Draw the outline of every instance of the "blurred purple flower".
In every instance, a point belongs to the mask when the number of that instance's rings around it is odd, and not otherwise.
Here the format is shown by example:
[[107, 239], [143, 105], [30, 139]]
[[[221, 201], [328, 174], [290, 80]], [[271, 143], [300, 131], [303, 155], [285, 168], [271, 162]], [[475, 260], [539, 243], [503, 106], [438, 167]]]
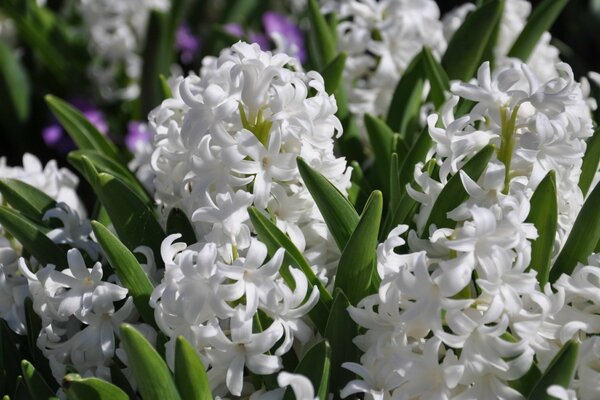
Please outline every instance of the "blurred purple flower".
[[[76, 149], [76, 145], [55, 118], [53, 117], [51, 123], [42, 130], [42, 137], [46, 145], [61, 154], [66, 154], [70, 151]], [[77, 97], [70, 100], [69, 103], [81, 112], [96, 128], [101, 133], [105, 135], [108, 133], [108, 124], [102, 112], [89, 101], [82, 98]]]
[[274, 35], [279, 35], [283, 38], [285, 42], [283, 46], [287, 51], [291, 50], [295, 51], [295, 54], [288, 54], [291, 56], [296, 56], [303, 64], [307, 58], [307, 54], [301, 30], [284, 15], [273, 11], [268, 11], [262, 15], [263, 26], [267, 36], [273, 38]]
[[148, 143], [152, 140], [152, 136], [148, 129], [148, 125], [140, 121], [129, 121], [128, 126], [127, 133], [125, 137], [125, 143], [130, 152], [135, 154], [138, 147], [147, 143]]
[[[257, 32], [250, 31], [248, 35], [248, 39], [250, 43], [256, 43], [260, 46], [261, 50], [266, 51], [270, 49], [269, 39], [265, 34]], [[228, 23], [223, 26], [224, 30], [232, 35], [236, 37], [242, 38], [245, 34], [243, 27], [241, 25], [234, 23]]]
[[177, 29], [176, 36], [176, 47], [181, 53], [181, 61], [187, 64], [193, 61], [194, 57], [198, 54], [200, 47], [200, 39], [193, 35], [190, 28], [188, 24], [183, 24]]
[[243, 28], [240, 24], [234, 23], [228, 23], [223, 26], [223, 29], [230, 34], [237, 37], [241, 37], [244, 36], [244, 32]]

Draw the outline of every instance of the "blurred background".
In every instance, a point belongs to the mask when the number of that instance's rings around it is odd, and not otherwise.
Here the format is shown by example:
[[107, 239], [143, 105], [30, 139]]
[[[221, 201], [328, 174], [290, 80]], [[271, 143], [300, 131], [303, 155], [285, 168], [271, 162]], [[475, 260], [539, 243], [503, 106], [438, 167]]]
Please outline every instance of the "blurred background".
[[[173, 63], [161, 63], [160, 58], [172, 59], [181, 72], [198, 71], [203, 56], [217, 53], [222, 48], [242, 38], [256, 40], [268, 40], [255, 35], [264, 35], [265, 27], [262, 17], [267, 10], [274, 10], [284, 15], [296, 15], [289, 20], [302, 26], [302, 12], [298, 9], [300, 2], [229, 0], [218, 1], [196, 0], [187, 2], [185, 10], [180, 10], [179, 26], [185, 26], [185, 32], [173, 32], [172, 39], [177, 41], [177, 48], [156, 53], [157, 46], [146, 46], [144, 42], [155, 43], [163, 37], [164, 27], [169, 21], [151, 20], [150, 24], [155, 23], [154, 28], [148, 30], [151, 37], [140, 38], [140, 53], [158, 60], [147, 70], [142, 71], [141, 91], [136, 99], [106, 99], [89, 79], [89, 70], [93, 62], [88, 51], [90, 44], [72, 0], [46, 0], [43, 12], [39, 12], [34, 0], [0, 0], [0, 127], [0, 157], [6, 157], [7, 165], [19, 165], [24, 152], [35, 153], [44, 163], [52, 158], [65, 165], [66, 148], [56, 144], [49, 146], [49, 138], [55, 140], [60, 130], [45, 104], [44, 96], [50, 93], [71, 102], [92, 119], [101, 118], [100, 123], [115, 142], [124, 144], [131, 121], [143, 120], [148, 111], [160, 101], [158, 82], [145, 80], [145, 76], [157, 71], [168, 76], [173, 69]], [[571, 64], [577, 76], [583, 76], [589, 71], [600, 71], [600, 0], [571, 0], [551, 30], [554, 45], [561, 50], [563, 60]], [[6, 19], [14, 19], [17, 33], [10, 43], [3, 43]], [[454, 0], [437, 0], [440, 10], [444, 13], [466, 2]], [[534, 8], [540, 0], [532, 0]], [[15, 102], [21, 104], [16, 109]]]

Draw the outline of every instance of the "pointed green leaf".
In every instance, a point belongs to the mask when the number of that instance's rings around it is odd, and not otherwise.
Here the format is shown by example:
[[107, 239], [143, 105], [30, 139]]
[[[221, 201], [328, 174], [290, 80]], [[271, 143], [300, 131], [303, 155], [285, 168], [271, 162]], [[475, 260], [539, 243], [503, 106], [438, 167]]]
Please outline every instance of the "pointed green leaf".
[[164, 74], [160, 74], [159, 77], [161, 85], [162, 93], [163, 100], [166, 99], [173, 97], [173, 95], [167, 79]]
[[[165, 235], [157, 219], [154, 210], [127, 185], [120, 180], [107, 173], [98, 173], [86, 157], [83, 157], [86, 172], [85, 176], [90, 182], [100, 201], [105, 208], [121, 241], [132, 251], [139, 246], [144, 245], [150, 247], [156, 254], [160, 254], [160, 246]], [[156, 263], [162, 264], [162, 259], [157, 256]]]
[[62, 385], [65, 392], [69, 400], [128, 400], [129, 396], [120, 388], [106, 381], [94, 377], [88, 378], [82, 378], [77, 374], [69, 374], [64, 377]]
[[204, 365], [193, 347], [184, 337], [180, 336], [176, 339], [175, 356], [175, 368], [174, 372], [175, 382], [183, 399], [198, 400], [213, 400], [211, 389], [206, 374]]
[[177, 208], [173, 208], [169, 213], [167, 220], [166, 232], [168, 236], [169, 234], [179, 233], [182, 235], [181, 240], [187, 244], [190, 245], [197, 242], [196, 235], [193, 227], [191, 223], [185, 214], [182, 210]]
[[381, 218], [383, 202], [382, 192], [374, 191], [365, 206], [365, 208], [355, 229], [348, 241], [342, 253], [339, 261], [335, 283], [335, 288], [341, 288], [348, 298], [351, 304], [355, 305], [362, 299], [371, 293], [371, 279], [373, 274], [373, 270], [376, 266], [376, 249], [378, 241], [379, 229]]
[[563, 273], [570, 274], [578, 262], [586, 263], [589, 255], [591, 255], [600, 239], [600, 206], [600, 185], [597, 184], [586, 200], [578, 215], [566, 241], [550, 272], [550, 282], [554, 283]]
[[527, 399], [546, 399], [550, 400], [555, 398], [547, 394], [548, 386], [557, 385], [568, 388], [576, 370], [579, 348], [579, 340], [573, 339], [564, 345], [558, 353], [553, 359], [541, 377], [532, 389]]
[[284, 248], [286, 253], [280, 273], [286, 282], [291, 285], [295, 285], [294, 279], [287, 270], [287, 265], [293, 265], [302, 271], [305, 275], [309, 283], [309, 289], [307, 293], [311, 292], [313, 286], [317, 286], [320, 294], [320, 299], [309, 313], [311, 319], [320, 332], [324, 331], [326, 322], [326, 318], [332, 298], [330, 294], [315, 275], [310, 266], [302, 254], [288, 237], [278, 229], [276, 225], [263, 215], [254, 207], [250, 207], [248, 211], [254, 228], [257, 233], [259, 239], [267, 246], [269, 255], [272, 257], [279, 248]]
[[18, 212], [7, 207], [0, 206], [0, 225], [20, 242], [23, 246], [32, 255], [43, 265], [52, 264], [56, 266], [63, 267], [67, 265], [66, 258], [66, 253], [56, 244], [44, 234], [40, 227]]
[[[326, 340], [321, 340], [312, 346], [303, 356], [294, 373], [303, 375], [311, 381], [315, 390], [315, 395], [321, 400], [327, 400], [329, 392], [329, 378], [331, 366], [331, 347]], [[288, 388], [285, 393], [284, 400], [293, 400], [294, 398], [292, 390]]]
[[481, 6], [471, 13], [467, 15], [464, 22], [451, 38], [441, 63], [447, 73], [449, 78], [467, 81], [474, 75], [478, 67], [482, 64], [485, 51], [488, 46], [489, 41], [493, 39], [493, 35], [495, 27], [502, 15], [504, 6], [504, 0], [491, 0], [483, 2]]
[[46, 400], [51, 397], [55, 397], [55, 393], [51, 389], [42, 376], [38, 373], [34, 367], [30, 362], [26, 360], [21, 360], [21, 369], [23, 376], [24, 381], [32, 399], [37, 400]]
[[323, 71], [325, 66], [331, 62], [336, 56], [337, 52], [335, 38], [332, 33], [326, 19], [321, 12], [319, 4], [317, 0], [308, 0], [308, 14], [311, 28], [309, 34], [312, 38], [311, 43], [314, 43], [316, 47], [316, 55], [317, 66], [319, 70]]
[[145, 321], [150, 324], [155, 325], [154, 318], [154, 312], [149, 303], [150, 297], [154, 288], [150, 280], [141, 267], [134, 254], [111, 232], [104, 226], [96, 221], [91, 221], [93, 231], [107, 259], [119, 278], [124, 287], [128, 289], [130, 294], [133, 298], [134, 303]]
[[29, 115], [30, 109], [31, 86], [25, 69], [16, 56], [16, 52], [10, 49], [7, 45], [0, 41], [0, 88], [4, 88], [3, 95], [8, 98], [18, 120], [22, 122], [26, 121]]
[[537, 276], [541, 287], [543, 288], [548, 280], [555, 237], [556, 235], [558, 215], [558, 204], [556, 184], [554, 171], [550, 171], [537, 187], [530, 201], [530, 211], [526, 221], [534, 224], [538, 232], [538, 238], [532, 243], [530, 267], [538, 272]]
[[393, 131], [398, 132], [405, 138], [409, 136], [407, 130], [412, 122], [417, 118], [422, 101], [424, 82], [423, 53], [418, 53], [413, 59], [406, 69], [395, 89], [390, 105], [386, 120], [387, 124]]
[[96, 127], [87, 120], [84, 115], [72, 106], [58, 98], [51, 95], [46, 95], [45, 99], [52, 112], [76, 144], [81, 149], [95, 149], [109, 158], [118, 159], [116, 148], [109, 140], [96, 129]]
[[585, 154], [583, 158], [582, 172], [579, 181], [579, 186], [584, 196], [586, 196], [589, 190], [595, 176], [598, 170], [600, 159], [600, 129], [596, 129], [592, 137], [588, 138]]
[[300, 156], [297, 160], [299, 171], [304, 183], [311, 194], [340, 250], [344, 248], [358, 222], [359, 217], [356, 211], [352, 205], [342, 193], [322, 175], [310, 167]]
[[154, 348], [139, 331], [129, 324], [122, 324], [120, 329], [121, 335], [121, 340], [134, 376], [138, 384], [138, 388], [144, 400], [181, 400], [170, 371], [166, 364]]
[[448, 76], [446, 72], [436, 59], [433, 56], [430, 49], [424, 46], [422, 54], [423, 54], [423, 62], [425, 69], [427, 78], [430, 83], [430, 88], [429, 97], [438, 110], [444, 102], [446, 97], [445, 93], [450, 90], [450, 85]]
[[567, 4], [569, 0], [544, 0], [537, 5], [528, 19], [525, 27], [509, 51], [508, 56], [518, 58], [526, 62], [535, 48], [544, 32], [548, 31], [563, 9]]
[[359, 356], [358, 348], [354, 345], [353, 341], [354, 337], [358, 335], [359, 331], [358, 327], [349, 314], [347, 310], [350, 304], [342, 290], [336, 289], [334, 293], [334, 299], [327, 323], [324, 337], [331, 344], [331, 360], [330, 393], [334, 393], [335, 398], [339, 398], [339, 392], [353, 377], [352, 373], [341, 366], [344, 362], [358, 362]]
[[328, 94], [334, 94], [342, 81], [343, 72], [347, 56], [344, 51], [336, 56], [333, 60], [326, 65], [324, 69], [322, 74], [325, 84], [325, 89]]
[[355, 210], [361, 210], [367, 200], [369, 195], [373, 191], [362, 170], [359, 163], [356, 161], [351, 161], [350, 166], [352, 169], [351, 182], [351, 186], [348, 192], [348, 200]]
[[108, 157], [96, 150], [77, 150], [69, 153], [67, 158], [71, 165], [77, 169], [81, 174], [85, 174], [83, 156], [94, 166], [96, 171], [108, 173], [118, 178], [123, 182], [128, 184], [128, 186], [134, 190], [136, 194], [150, 205], [153, 206], [154, 202], [146, 190], [131, 171], [124, 165], [118, 161]]
[[536, 382], [538, 382], [542, 375], [538, 367], [533, 362], [528, 372], [517, 380], [511, 381], [508, 382], [510, 387], [520, 392], [525, 397], [529, 395], [534, 386]]
[[376, 174], [384, 193], [388, 193], [388, 183], [385, 179], [389, 170], [391, 159], [391, 155], [394, 150], [393, 146], [394, 138], [394, 133], [390, 127], [382, 120], [367, 113], [364, 116], [364, 122], [374, 154], [374, 165]]
[[[445, 227], [452, 228], [456, 225], [455, 221], [451, 220], [447, 217], [447, 213], [451, 211], [468, 199], [468, 194], [465, 189], [462, 182], [459, 171], [450, 178], [438, 196], [434, 204], [423, 230], [422, 235], [425, 236], [429, 234], [428, 230], [431, 225], [435, 225], [439, 228]], [[461, 169], [465, 173], [476, 182], [485, 170], [495, 150], [494, 145], [487, 145], [469, 160]]]
[[0, 192], [6, 201], [15, 209], [39, 224], [44, 224], [43, 219], [44, 214], [50, 209], [56, 207], [56, 201], [46, 194], [38, 189], [24, 182], [14, 179], [0, 179]]
[[402, 192], [400, 188], [399, 169], [399, 161], [398, 154], [394, 152], [391, 157], [389, 169], [389, 201], [388, 210], [392, 209], [399, 203]]

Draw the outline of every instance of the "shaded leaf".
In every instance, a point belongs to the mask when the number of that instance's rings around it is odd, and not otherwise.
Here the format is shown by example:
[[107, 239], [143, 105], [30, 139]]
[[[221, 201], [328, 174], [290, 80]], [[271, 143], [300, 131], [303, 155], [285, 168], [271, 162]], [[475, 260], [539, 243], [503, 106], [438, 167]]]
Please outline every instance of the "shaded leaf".
[[41, 225], [47, 225], [43, 220], [44, 214], [50, 209], [56, 207], [56, 201], [46, 194], [38, 189], [24, 182], [14, 179], [0, 179], [0, 191], [5, 200], [16, 210]]
[[555, 398], [547, 394], [547, 388], [553, 385], [557, 385], [568, 388], [576, 370], [579, 347], [579, 340], [573, 339], [564, 345], [548, 366], [529, 394], [528, 399], [546, 399], [550, 400]]
[[16, 118], [21, 122], [26, 121], [29, 116], [30, 108], [31, 86], [25, 69], [16, 56], [14, 51], [10, 49], [7, 45], [0, 41], [0, 88], [4, 88], [3, 93], [9, 100], [15, 113]]
[[594, 132], [593, 136], [588, 139], [585, 154], [583, 158], [583, 164], [581, 168], [582, 170], [578, 184], [584, 196], [586, 196], [597, 172], [600, 160], [600, 129], [598, 129]]
[[182, 210], [177, 208], [173, 208], [169, 213], [167, 218], [166, 233], [168, 235], [178, 233], [182, 235], [181, 240], [187, 244], [190, 245], [197, 242], [196, 236], [195, 232], [191, 223], [185, 214]]
[[320, 71], [324, 70], [325, 66], [335, 59], [337, 52], [335, 38], [332, 33], [326, 19], [321, 12], [319, 4], [317, 0], [308, 0], [308, 13], [310, 24], [309, 36], [312, 37], [311, 43], [315, 45], [316, 54], [315, 55], [317, 66]]
[[[329, 392], [329, 378], [331, 366], [331, 347], [326, 340], [321, 340], [304, 353], [302, 359], [293, 373], [304, 375], [310, 380], [315, 390], [315, 395], [321, 400], [327, 400]], [[284, 400], [294, 400], [292, 389], [288, 388], [285, 393]]]
[[445, 92], [449, 91], [450, 87], [449, 79], [447, 73], [440, 64], [433, 56], [430, 49], [424, 46], [422, 54], [424, 55], [422, 60], [425, 70], [427, 79], [430, 83], [430, 87], [429, 98], [438, 110], [445, 101]]
[[407, 130], [412, 121], [418, 117], [418, 113], [422, 102], [424, 83], [423, 52], [416, 55], [406, 69], [395, 89], [390, 105], [386, 120], [388, 126], [394, 131], [400, 133], [402, 137], [407, 138], [408, 134]]
[[129, 396], [122, 389], [106, 381], [94, 377], [86, 378], [82, 378], [77, 374], [68, 374], [63, 379], [62, 385], [68, 399], [73, 400], [128, 400]]

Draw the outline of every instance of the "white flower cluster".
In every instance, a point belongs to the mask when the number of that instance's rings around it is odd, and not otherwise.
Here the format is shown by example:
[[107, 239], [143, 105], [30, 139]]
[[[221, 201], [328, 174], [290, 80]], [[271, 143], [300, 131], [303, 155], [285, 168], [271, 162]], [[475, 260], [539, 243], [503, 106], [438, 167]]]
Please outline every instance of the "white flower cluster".
[[[13, 167], [7, 166], [5, 157], [0, 158], [0, 179], [18, 179], [44, 192], [61, 204], [61, 208], [49, 211], [48, 217], [59, 217], [62, 209], [73, 207], [79, 215], [85, 216], [85, 210], [75, 191], [79, 179], [70, 171], [64, 168], [59, 169], [55, 161], [50, 161], [44, 168], [38, 158], [28, 153], [23, 156], [23, 167]], [[18, 271], [18, 260], [22, 253], [22, 245], [5, 231], [0, 224], [0, 318], [6, 320], [10, 328], [20, 334], [25, 334], [25, 323], [24, 300], [28, 297], [27, 282]], [[61, 229], [57, 229], [51, 232], [57, 242], [64, 243], [69, 239], [63, 234]], [[0, 203], [5, 203], [0, 194]], [[77, 241], [78, 235], [73, 235], [74, 240]], [[78, 218], [76, 213], [73, 218]]]
[[[344, 160], [333, 155], [333, 135], [342, 133], [339, 121], [334, 115], [337, 107], [334, 98], [326, 94], [321, 76], [314, 72], [297, 72], [290, 66], [292, 59], [286, 55], [260, 51], [258, 45], [239, 42], [216, 59], [206, 61], [200, 75], [177, 80], [173, 88], [174, 98], [168, 99], [150, 114], [150, 123], [155, 131], [152, 165], [155, 175], [155, 195], [165, 218], [173, 208], [181, 208], [192, 222], [199, 242], [186, 244], [177, 242], [178, 235], [171, 235], [162, 243], [161, 254], [165, 267], [165, 277], [152, 296], [156, 321], [162, 331], [172, 339], [167, 346], [171, 361], [175, 337], [185, 336], [198, 350], [208, 370], [209, 379], [215, 393], [238, 395], [252, 393], [252, 386], [245, 387], [245, 368], [252, 374], [264, 375], [276, 372], [283, 366], [281, 357], [294, 346], [299, 348], [315, 335], [306, 315], [318, 300], [318, 289], [309, 290], [306, 276], [298, 270], [283, 264], [283, 249], [279, 250], [267, 261], [267, 247], [255, 238], [247, 209], [252, 205], [273, 220], [304, 254], [320, 278], [326, 281], [336, 272], [327, 270], [338, 261], [339, 253], [316, 206], [301, 179], [296, 164], [296, 157], [300, 156], [344, 192], [349, 186], [349, 171]], [[281, 271], [288, 271], [286, 280]]]
[[[529, 198], [547, 172], [554, 171], [559, 195], [559, 224], [554, 251], [558, 252], [582, 204], [582, 196], [578, 184], [586, 138], [592, 134], [592, 119], [580, 87], [566, 63], [555, 66], [560, 75], [545, 82], [526, 64], [515, 61], [490, 73], [489, 63], [482, 64], [475, 83], [455, 83], [452, 88], [454, 95], [443, 108], [440, 122], [435, 115], [428, 117], [429, 132], [434, 144], [427, 159], [435, 160], [435, 171], [431, 174], [420, 163], [415, 170], [415, 182], [419, 190], [408, 187], [409, 193], [421, 206], [416, 218], [417, 230], [408, 232], [409, 255], [398, 255], [393, 249], [406, 244], [400, 236], [408, 230], [407, 226], [398, 226], [378, 248], [378, 271], [382, 281], [378, 293], [363, 299], [358, 306], [349, 310], [354, 320], [368, 330], [354, 341], [364, 353], [359, 364], [345, 365], [363, 378], [346, 385], [343, 395], [360, 392], [367, 393], [367, 398], [393, 398], [400, 395], [410, 398], [523, 398], [509, 383], [526, 374], [534, 360], [543, 371], [563, 344], [574, 338], [583, 339], [581, 360], [573, 388], [581, 398], [592, 399], [598, 397], [597, 349], [598, 315], [597, 300], [600, 269], [596, 266], [579, 266], [571, 276], [564, 275], [553, 285], [540, 286], [531, 267], [531, 241], [537, 238], [536, 228], [526, 221], [530, 209]], [[469, 199], [446, 215], [457, 224], [455, 228], [425, 226], [433, 205], [450, 178], [458, 173]], [[496, 151], [481, 178], [475, 181], [459, 169], [487, 144], [495, 144]], [[475, 102], [471, 112], [459, 118], [453, 117], [459, 97]]]
[[140, 92], [139, 85], [142, 70], [141, 47], [145, 38], [148, 19], [152, 10], [168, 11], [170, 4], [170, 0], [80, 0], [80, 7], [85, 29], [90, 38], [90, 52], [96, 59], [89, 72], [92, 78], [96, 82], [102, 96], [108, 100], [129, 100], [138, 97]]
[[443, 26], [440, 20], [440, 12], [435, 0], [352, 0], [335, 4], [327, 3], [328, 9], [336, 12], [340, 20], [337, 28], [338, 44], [339, 50], [348, 53], [344, 73], [344, 80], [348, 94], [350, 110], [361, 117], [365, 112], [374, 115], [386, 115], [397, 83], [412, 59], [426, 46], [432, 49], [434, 55], [441, 56], [447, 44], [443, 34]]

